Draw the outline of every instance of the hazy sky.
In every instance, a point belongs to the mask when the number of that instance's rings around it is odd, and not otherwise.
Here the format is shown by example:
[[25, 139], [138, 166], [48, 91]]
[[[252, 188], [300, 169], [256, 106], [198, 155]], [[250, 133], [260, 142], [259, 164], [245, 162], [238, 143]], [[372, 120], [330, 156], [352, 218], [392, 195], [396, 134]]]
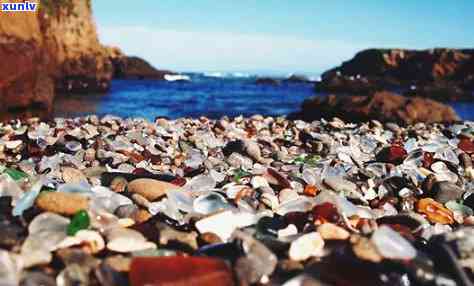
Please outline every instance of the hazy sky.
[[181, 71], [243, 71], [302, 72], [317, 74], [352, 57], [356, 51], [371, 47], [427, 48], [436, 47], [474, 47], [474, 0], [445, 1], [431, 0], [366, 0], [362, 1], [324, 0], [139, 0], [130, 1], [115, 0], [93, 0], [93, 8], [102, 43], [119, 46], [126, 53], [143, 57], [159, 68], [166, 68]]

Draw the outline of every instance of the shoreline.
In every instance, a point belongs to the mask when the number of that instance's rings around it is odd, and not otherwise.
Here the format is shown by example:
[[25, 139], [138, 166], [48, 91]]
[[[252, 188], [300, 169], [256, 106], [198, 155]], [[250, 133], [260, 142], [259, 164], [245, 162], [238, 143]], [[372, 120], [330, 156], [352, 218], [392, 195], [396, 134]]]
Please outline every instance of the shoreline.
[[[448, 125], [420, 123], [404, 127], [391, 123], [383, 124], [377, 121], [355, 124], [336, 119], [307, 122], [260, 116], [213, 120], [204, 118], [168, 120], [159, 118], [152, 122], [141, 119], [89, 116], [73, 119], [56, 119], [47, 123], [34, 119], [1, 125], [0, 222], [3, 228], [0, 238], [0, 265], [12, 271], [0, 274], [0, 279], [16, 286], [20, 280], [35, 284], [39, 279], [72, 281], [73, 277], [84, 277], [81, 283], [96, 285], [142, 285], [148, 283], [209, 283], [229, 285], [262, 283], [272, 285], [289, 283], [291, 278], [322, 283], [336, 283], [350, 279], [353, 285], [391, 285], [408, 280], [414, 284], [430, 279], [444, 279], [453, 283], [468, 283], [474, 244], [474, 173], [472, 162], [474, 151], [474, 121]], [[447, 258], [433, 249], [447, 249], [453, 246], [453, 241], [461, 255]], [[444, 268], [441, 274], [427, 268], [416, 259], [421, 252], [425, 263]], [[336, 265], [349, 265], [355, 271], [341, 275]], [[460, 272], [444, 267], [447, 263], [466, 268]], [[152, 269], [167, 269], [163, 273]]]

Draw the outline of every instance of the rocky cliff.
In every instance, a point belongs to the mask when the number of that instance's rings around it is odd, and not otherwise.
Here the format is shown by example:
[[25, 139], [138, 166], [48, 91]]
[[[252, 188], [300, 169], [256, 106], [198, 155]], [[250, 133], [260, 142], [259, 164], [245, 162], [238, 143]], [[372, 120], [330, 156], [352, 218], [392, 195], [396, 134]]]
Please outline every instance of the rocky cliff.
[[45, 48], [51, 56], [51, 60], [55, 66], [55, 89], [60, 92], [68, 91], [79, 92], [104, 91], [108, 89], [113, 72], [113, 68], [106, 48], [99, 43], [94, 21], [92, 15], [90, 0], [42, 0], [38, 19], [40, 23]]
[[353, 58], [340, 66], [323, 73], [321, 82], [316, 85], [316, 90], [343, 93], [366, 93], [384, 89], [399, 90], [406, 94], [414, 94], [442, 100], [474, 100], [473, 92], [474, 86], [474, 49], [442, 49], [420, 50], [385, 49], [369, 49], [360, 52]]
[[[0, 18], [0, 56], [2, 60], [0, 68], [0, 120], [12, 117], [45, 116], [50, 113], [55, 93], [103, 92], [109, 88], [111, 79], [115, 76], [122, 78], [143, 78], [162, 79], [164, 74], [172, 72], [157, 70], [144, 60], [134, 57], [127, 57], [117, 48], [105, 47], [99, 42], [92, 14], [90, 0], [41, 0], [38, 11], [25, 13], [1, 13]], [[17, 0], [13, 2], [24, 2]]]
[[6, 112], [21, 112], [27, 110], [43, 110], [47, 112], [50, 110], [53, 97], [53, 81], [52, 77], [53, 72], [49, 53], [45, 53], [45, 48], [43, 35], [38, 17], [29, 13], [3, 13], [0, 18], [0, 57], [2, 60], [0, 71], [0, 112], [2, 119]]
[[54, 91], [77, 91], [106, 90], [113, 73], [112, 65], [105, 48], [99, 43], [91, 12], [90, 0], [42, 0], [38, 11], [25, 13], [2, 13], [0, 20], [0, 56], [2, 60], [2, 65], [0, 69], [0, 109], [3, 119], [8, 114], [21, 115], [43, 115], [49, 113], [54, 96]]

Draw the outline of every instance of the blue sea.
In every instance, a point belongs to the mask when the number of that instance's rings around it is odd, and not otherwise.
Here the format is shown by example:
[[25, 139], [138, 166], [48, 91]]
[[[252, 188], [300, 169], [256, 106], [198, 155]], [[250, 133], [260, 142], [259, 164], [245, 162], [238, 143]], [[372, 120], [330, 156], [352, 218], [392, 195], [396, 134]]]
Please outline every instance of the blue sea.
[[[69, 95], [58, 96], [55, 101], [55, 116], [72, 117], [94, 114], [101, 116], [111, 114], [126, 118], [131, 117], [142, 117], [151, 120], [159, 116], [173, 119], [181, 117], [193, 117], [206, 116], [210, 118], [219, 118], [225, 115], [232, 117], [241, 115], [248, 116], [256, 114], [277, 116], [278, 115], [286, 115], [299, 110], [303, 101], [312, 96], [324, 95], [314, 93], [312, 83], [283, 82], [278, 85], [268, 85], [256, 84], [257, 76], [235, 75], [208, 75], [196, 73], [188, 74], [190, 81], [123, 80], [113, 80], [110, 92], [103, 94]], [[451, 103], [453, 107], [464, 120], [474, 120], [474, 103]]]

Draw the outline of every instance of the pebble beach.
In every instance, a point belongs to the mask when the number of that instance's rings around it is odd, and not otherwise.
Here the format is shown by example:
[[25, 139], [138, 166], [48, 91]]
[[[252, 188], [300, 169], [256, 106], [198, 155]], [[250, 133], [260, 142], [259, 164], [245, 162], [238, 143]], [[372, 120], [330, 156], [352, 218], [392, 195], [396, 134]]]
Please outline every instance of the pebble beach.
[[89, 116], [70, 119], [58, 118], [45, 122], [36, 118], [0, 123], [0, 285], [133, 285], [405, 285], [473, 285], [474, 257], [474, 122], [466, 121], [448, 125], [419, 123], [407, 126], [375, 121], [355, 124], [337, 118], [308, 122], [277, 117], [260, 116], [211, 119], [127, 119], [108, 115], [103, 117]]

